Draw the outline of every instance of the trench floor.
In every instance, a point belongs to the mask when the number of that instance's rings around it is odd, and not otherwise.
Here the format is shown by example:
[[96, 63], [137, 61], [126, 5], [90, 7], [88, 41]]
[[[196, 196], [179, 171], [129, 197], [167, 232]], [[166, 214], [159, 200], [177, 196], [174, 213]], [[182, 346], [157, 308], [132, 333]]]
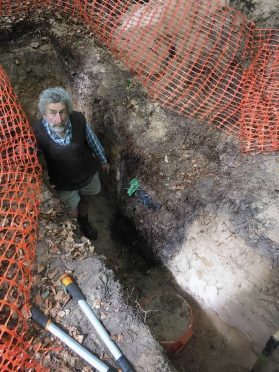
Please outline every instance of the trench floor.
[[[89, 214], [91, 223], [98, 229], [98, 238], [94, 244], [96, 253], [105, 256], [107, 267], [113, 270], [124, 290], [131, 305], [145, 318], [145, 312], [140, 300], [154, 292], [163, 290], [172, 293], [178, 293], [188, 301], [193, 311], [193, 335], [181, 353], [169, 355], [170, 360], [179, 372], [190, 372], [194, 371], [209, 372], [215, 371], [240, 372], [249, 371], [256, 358], [256, 354], [253, 349], [253, 345], [241, 331], [228, 325], [219, 318], [218, 314], [202, 308], [188, 295], [182, 292], [171, 273], [166, 268], [159, 265], [151, 266], [145, 261], [139, 252], [135, 250], [132, 236], [127, 236], [127, 243], [120, 230], [121, 240], [115, 238], [118, 227], [123, 230], [123, 221], [115, 220], [113, 227], [114, 234], [112, 239], [112, 223], [116, 208], [101, 194], [92, 200]], [[275, 370], [268, 366], [264, 371], [275, 372]], [[165, 304], [161, 303], [163, 309]]]

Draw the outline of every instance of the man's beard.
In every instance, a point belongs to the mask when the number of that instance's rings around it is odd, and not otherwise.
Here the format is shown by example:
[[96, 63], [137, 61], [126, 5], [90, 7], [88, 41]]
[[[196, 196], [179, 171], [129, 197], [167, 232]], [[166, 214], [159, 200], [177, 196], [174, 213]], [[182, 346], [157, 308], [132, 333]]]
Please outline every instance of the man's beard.
[[57, 125], [51, 126], [51, 130], [57, 134], [61, 134], [65, 132], [66, 128], [66, 124], [62, 124], [64, 125]]

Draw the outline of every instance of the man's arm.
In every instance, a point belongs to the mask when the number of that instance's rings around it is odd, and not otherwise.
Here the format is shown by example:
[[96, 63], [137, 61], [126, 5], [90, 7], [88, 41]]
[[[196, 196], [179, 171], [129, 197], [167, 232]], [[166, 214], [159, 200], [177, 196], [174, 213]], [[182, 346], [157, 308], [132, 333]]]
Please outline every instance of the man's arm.
[[107, 174], [109, 171], [109, 166], [108, 162], [106, 158], [105, 152], [99, 140], [95, 134], [91, 126], [87, 122], [86, 127], [86, 138], [89, 146], [91, 150], [96, 156], [100, 162], [103, 172], [104, 170]]

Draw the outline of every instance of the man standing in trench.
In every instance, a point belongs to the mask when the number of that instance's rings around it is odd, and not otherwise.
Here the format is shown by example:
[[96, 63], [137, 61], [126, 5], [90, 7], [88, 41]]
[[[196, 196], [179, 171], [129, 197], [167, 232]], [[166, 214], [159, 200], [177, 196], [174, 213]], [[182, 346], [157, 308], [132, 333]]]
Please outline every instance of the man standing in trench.
[[101, 188], [98, 172], [99, 168], [108, 174], [109, 172], [109, 165], [106, 158], [104, 150], [98, 139], [82, 113], [73, 111], [72, 101], [68, 93], [61, 87], [47, 88], [40, 94], [38, 106], [42, 119], [35, 122], [33, 128], [38, 144], [39, 150], [42, 151], [46, 161], [50, 181], [56, 188], [61, 199], [71, 208], [73, 215], [77, 217], [77, 222], [82, 233], [88, 238], [93, 240], [97, 239], [97, 230], [88, 222], [88, 212], [90, 197], [99, 193]]

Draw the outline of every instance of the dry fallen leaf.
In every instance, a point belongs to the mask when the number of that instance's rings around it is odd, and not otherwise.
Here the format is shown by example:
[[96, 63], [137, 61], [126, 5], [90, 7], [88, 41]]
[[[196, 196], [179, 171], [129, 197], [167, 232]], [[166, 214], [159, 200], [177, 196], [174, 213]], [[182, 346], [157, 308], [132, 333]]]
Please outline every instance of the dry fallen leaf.
[[62, 310], [60, 310], [59, 312], [58, 310], [57, 316], [61, 318], [63, 318], [66, 314], [66, 312]]
[[43, 271], [45, 271], [43, 270], [47, 267], [46, 266], [41, 264], [41, 266], [40, 264], [37, 270], [38, 273], [41, 273]]
[[84, 339], [84, 335], [77, 335], [75, 339], [81, 344], [82, 343]]
[[88, 366], [86, 366], [82, 368], [82, 372], [91, 372], [92, 371], [92, 367]]
[[98, 309], [100, 308], [101, 304], [101, 300], [99, 299], [95, 299], [93, 303], [93, 308]]
[[54, 272], [48, 273], [48, 277], [49, 279], [53, 279], [56, 274], [57, 274], [57, 270], [52, 271]]
[[44, 213], [48, 215], [53, 213], [54, 212], [53, 208], [48, 209], [50, 210], [44, 211]]
[[54, 254], [59, 252], [59, 250], [58, 246], [55, 245], [51, 247], [50, 250], [51, 253], [55, 253]]
[[122, 342], [124, 340], [124, 336], [121, 334], [116, 334], [118, 335], [113, 335], [111, 336], [112, 340], [116, 341], [117, 342]]
[[84, 335], [81, 334], [76, 327], [72, 326], [70, 326], [69, 329], [69, 334], [76, 340], [80, 343], [82, 343], [83, 339], [84, 339]]
[[63, 298], [65, 294], [63, 291], [58, 291], [56, 295], [54, 296], [54, 300], [59, 302], [62, 301]]
[[38, 294], [36, 295], [34, 301], [35, 299], [35, 304], [39, 306], [41, 306], [43, 302], [43, 298]]
[[30, 319], [31, 317], [31, 311], [28, 309], [24, 307], [21, 312], [24, 318], [26, 319]]
[[108, 318], [107, 317], [107, 315], [106, 314], [101, 312], [100, 315], [101, 320]]
[[69, 315], [71, 311], [71, 310], [66, 308], [65, 310], [64, 310], [66, 315]]

